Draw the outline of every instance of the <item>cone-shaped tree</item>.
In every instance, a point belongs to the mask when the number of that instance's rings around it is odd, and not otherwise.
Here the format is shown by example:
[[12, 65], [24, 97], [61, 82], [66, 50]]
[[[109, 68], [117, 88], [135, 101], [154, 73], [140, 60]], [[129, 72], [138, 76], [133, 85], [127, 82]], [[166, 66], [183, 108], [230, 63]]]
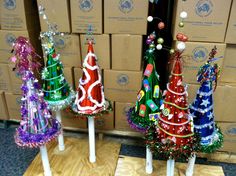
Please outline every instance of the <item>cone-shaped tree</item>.
[[174, 55], [174, 62], [173, 67], [169, 81], [167, 85], [167, 90], [163, 94], [165, 97], [164, 102], [164, 106], [160, 115], [157, 126], [156, 132], [150, 131], [148, 133], [148, 139], [152, 139], [151, 141], [147, 141], [154, 153], [158, 155], [162, 158], [169, 159], [183, 159], [187, 160], [195, 151], [195, 145], [197, 142], [193, 132], [193, 126], [192, 117], [189, 113], [187, 99], [187, 91], [182, 82], [182, 74], [181, 53], [177, 51]]
[[[136, 129], [136, 130], [141, 132], [145, 132], [147, 128], [157, 121], [158, 117], [160, 113], [160, 107], [162, 103], [162, 97], [161, 92], [159, 86], [159, 76], [156, 70], [155, 65], [155, 45], [153, 41], [149, 46], [149, 48], [146, 52], [144, 57], [147, 63], [144, 73], [143, 78], [141, 90], [139, 91], [137, 95], [137, 99], [135, 107], [130, 109], [127, 115], [128, 122], [132, 128]], [[153, 33], [149, 36], [155, 35], [155, 33]], [[156, 38], [154, 37], [150, 37], [154, 40]]]
[[21, 77], [23, 82], [21, 88], [22, 92], [21, 105], [21, 120], [20, 125], [16, 131], [15, 141], [19, 146], [26, 147], [38, 147], [42, 146], [57, 136], [60, 132], [61, 125], [56, 119], [51, 117], [51, 113], [46, 103], [43, 98], [43, 94], [40, 88], [38, 81], [35, 77], [32, 70], [38, 66], [35, 59], [37, 56], [34, 49], [27, 39], [23, 37], [18, 37], [14, 44], [13, 51], [15, 55], [10, 59], [17, 64], [15, 69]]
[[85, 58], [84, 57], [83, 68], [83, 74], [81, 79], [80, 77], [75, 101], [73, 105], [72, 109], [79, 114], [84, 115], [93, 115], [99, 113], [104, 110], [105, 110], [105, 106], [106, 104], [104, 95], [102, 82], [100, 73], [99, 68], [97, 64], [97, 58], [95, 54], [94, 53], [93, 47], [93, 43], [92, 41], [88, 41], [88, 52]]
[[212, 60], [213, 62], [215, 60], [214, 56], [216, 53], [216, 48], [213, 48], [210, 54], [210, 57], [207, 63], [204, 64], [200, 69], [197, 76], [197, 81], [201, 83], [200, 88], [198, 89], [196, 97], [194, 101], [190, 107], [190, 111], [193, 117], [194, 123], [194, 127], [195, 133], [199, 134], [199, 135], [201, 139], [200, 144], [201, 144], [200, 151], [202, 152], [209, 153], [213, 152], [221, 147], [223, 142], [223, 136], [220, 129], [217, 127], [214, 116], [213, 109], [213, 82], [217, 82], [217, 79], [219, 75], [219, 68], [217, 64], [212, 64]]

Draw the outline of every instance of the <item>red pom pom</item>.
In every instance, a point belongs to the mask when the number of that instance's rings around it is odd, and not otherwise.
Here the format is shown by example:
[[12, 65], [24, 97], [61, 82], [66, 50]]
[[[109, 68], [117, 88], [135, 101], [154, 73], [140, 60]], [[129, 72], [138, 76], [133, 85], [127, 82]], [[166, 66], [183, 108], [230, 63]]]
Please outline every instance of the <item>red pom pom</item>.
[[183, 37], [183, 34], [182, 33], [178, 33], [176, 36], [176, 38], [178, 41], [182, 41]]
[[166, 25], [162, 22], [160, 22], [159, 24], [158, 22], [158, 27], [160, 30], [164, 28], [165, 26]]
[[185, 42], [188, 41], [188, 37], [185, 35], [181, 33], [179, 33], [176, 35], [176, 39], [179, 41]]

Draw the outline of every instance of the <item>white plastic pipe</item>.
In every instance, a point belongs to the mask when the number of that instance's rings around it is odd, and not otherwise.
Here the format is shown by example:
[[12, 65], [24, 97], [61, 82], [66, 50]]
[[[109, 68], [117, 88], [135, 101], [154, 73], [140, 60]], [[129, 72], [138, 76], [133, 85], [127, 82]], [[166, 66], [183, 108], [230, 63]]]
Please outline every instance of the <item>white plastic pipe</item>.
[[94, 122], [94, 118], [93, 116], [91, 117], [92, 116], [88, 117], [88, 121], [89, 135], [89, 152], [90, 150], [89, 159], [91, 163], [92, 163], [96, 162], [95, 147], [95, 133]]
[[151, 174], [153, 171], [153, 159], [152, 154], [149, 148], [148, 147], [147, 145], [146, 147], [146, 172], [147, 174]]
[[188, 164], [185, 175], [188, 176], [192, 176], [193, 174], [196, 157], [196, 154], [194, 154], [193, 157], [190, 158], [188, 162]]
[[167, 176], [174, 176], [174, 170], [175, 160], [171, 159], [170, 159], [168, 160], [167, 161]]
[[41, 146], [40, 149], [42, 161], [44, 170], [44, 176], [52, 176], [52, 175], [49, 162], [47, 152], [46, 146], [44, 145], [45, 146]]
[[[58, 145], [59, 151], [64, 151], [65, 150], [64, 139], [63, 134], [63, 130], [61, 127], [61, 132], [59, 136], [58, 137]], [[61, 124], [61, 111], [59, 110], [57, 111], [56, 112], [56, 118]]]

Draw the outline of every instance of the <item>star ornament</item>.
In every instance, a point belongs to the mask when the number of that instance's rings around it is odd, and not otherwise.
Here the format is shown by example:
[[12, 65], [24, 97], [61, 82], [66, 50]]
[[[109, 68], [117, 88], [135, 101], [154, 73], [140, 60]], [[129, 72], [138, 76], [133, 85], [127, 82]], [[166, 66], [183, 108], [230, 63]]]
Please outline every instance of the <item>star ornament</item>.
[[209, 113], [208, 117], [210, 121], [214, 116], [212, 112], [210, 112], [210, 115]]
[[210, 103], [208, 99], [207, 100], [203, 100], [201, 104], [200, 105], [207, 107]]

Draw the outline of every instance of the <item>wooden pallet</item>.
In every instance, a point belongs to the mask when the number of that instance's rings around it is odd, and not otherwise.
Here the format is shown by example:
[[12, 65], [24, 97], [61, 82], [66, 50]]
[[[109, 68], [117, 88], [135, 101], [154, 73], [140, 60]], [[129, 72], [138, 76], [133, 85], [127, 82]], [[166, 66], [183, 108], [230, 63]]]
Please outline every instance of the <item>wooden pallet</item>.
[[[166, 176], [166, 161], [162, 161], [156, 160], [153, 161], [153, 165], [154, 169], [152, 174], [146, 174], [145, 171], [145, 159], [141, 158], [124, 156], [120, 156], [119, 160], [118, 161], [117, 168], [115, 174], [115, 176], [146, 176], [144, 175], [151, 176]], [[194, 176], [224, 176], [223, 170], [222, 167], [218, 166], [213, 166], [205, 165], [195, 164], [194, 171]], [[175, 176], [184, 176], [187, 165], [187, 163], [177, 163], [176, 161], [175, 166]]]
[[[82, 139], [65, 137], [65, 144], [66, 148], [65, 151], [61, 152], [58, 150], [57, 143], [53, 142], [47, 145], [48, 155], [51, 167], [52, 173], [55, 176], [67, 176], [71, 175], [76, 176], [110, 176], [114, 175], [117, 163], [119, 153], [120, 149], [120, 144], [112, 142], [106, 141], [96, 141], [96, 159], [97, 159], [96, 163], [92, 164], [88, 161], [89, 154], [89, 150], [88, 139]], [[39, 153], [25, 172], [24, 176], [43, 176], [43, 170], [40, 153]]]

